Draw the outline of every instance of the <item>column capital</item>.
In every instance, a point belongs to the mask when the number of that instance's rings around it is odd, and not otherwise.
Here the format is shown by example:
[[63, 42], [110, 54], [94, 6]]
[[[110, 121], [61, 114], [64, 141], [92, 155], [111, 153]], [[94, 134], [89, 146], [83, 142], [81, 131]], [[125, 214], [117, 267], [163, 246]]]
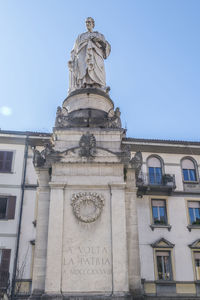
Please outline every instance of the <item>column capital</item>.
[[49, 182], [49, 186], [54, 189], [63, 189], [67, 187], [67, 183], [65, 182]]

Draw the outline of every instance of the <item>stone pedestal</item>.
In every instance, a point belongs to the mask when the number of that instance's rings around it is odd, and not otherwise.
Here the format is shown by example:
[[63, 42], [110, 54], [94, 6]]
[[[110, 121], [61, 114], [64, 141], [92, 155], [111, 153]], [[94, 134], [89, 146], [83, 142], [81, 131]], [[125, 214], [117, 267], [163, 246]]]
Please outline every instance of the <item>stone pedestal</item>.
[[[46, 149], [40, 154], [44, 161], [44, 168], [48, 166], [52, 171], [50, 180], [47, 185], [50, 191], [47, 197], [50, 201], [50, 207], [46, 207], [46, 211], [38, 210], [39, 215], [44, 214], [45, 230], [38, 226], [37, 231], [43, 231], [38, 234], [37, 243], [41, 245], [47, 245], [46, 261], [42, 261], [42, 288], [45, 276], [44, 298], [85, 299], [104, 299], [116, 297], [115, 299], [128, 299], [130, 288], [139, 289], [139, 257], [137, 245], [137, 222], [135, 202], [135, 191], [131, 186], [131, 179], [130, 175], [127, 189], [124, 170], [128, 165], [130, 160], [129, 153], [121, 149], [121, 142], [125, 132], [121, 127], [119, 110], [114, 110], [113, 101], [102, 91], [87, 89], [72, 94], [64, 101], [62, 109], [58, 108], [53, 137], [53, 146]], [[35, 275], [34, 286], [38, 286], [37, 276]], [[40, 169], [39, 177], [44, 172]], [[128, 250], [134, 252], [128, 254]], [[38, 197], [43, 198], [42, 194]]]
[[[62, 164], [52, 169], [52, 180], [50, 184], [51, 188], [49, 222], [47, 262], [45, 293], [50, 294], [58, 294], [62, 291], [62, 295], [101, 294], [108, 295], [112, 293], [117, 294], [126, 294], [128, 291], [128, 278], [127, 259], [125, 205], [125, 196], [123, 176], [123, 165], [119, 164], [107, 165], [103, 163], [95, 163], [95, 159], [91, 162], [80, 163], [80, 159], [74, 166], [70, 163]], [[78, 215], [72, 205], [73, 197], [77, 197], [79, 203], [77, 203]], [[100, 214], [97, 209], [99, 198], [103, 201]], [[88, 213], [92, 220], [83, 221]], [[65, 182], [61, 182], [64, 178]]]

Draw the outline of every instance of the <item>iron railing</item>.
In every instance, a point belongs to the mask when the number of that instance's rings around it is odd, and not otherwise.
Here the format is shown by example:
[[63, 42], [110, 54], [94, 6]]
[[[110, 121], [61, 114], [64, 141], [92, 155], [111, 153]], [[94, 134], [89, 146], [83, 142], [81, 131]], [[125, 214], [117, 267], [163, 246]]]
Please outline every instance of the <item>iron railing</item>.
[[166, 174], [162, 175], [158, 174], [153, 174], [143, 173], [138, 175], [136, 182], [137, 187], [146, 186], [158, 186], [170, 187], [175, 188], [175, 175], [171, 174]]

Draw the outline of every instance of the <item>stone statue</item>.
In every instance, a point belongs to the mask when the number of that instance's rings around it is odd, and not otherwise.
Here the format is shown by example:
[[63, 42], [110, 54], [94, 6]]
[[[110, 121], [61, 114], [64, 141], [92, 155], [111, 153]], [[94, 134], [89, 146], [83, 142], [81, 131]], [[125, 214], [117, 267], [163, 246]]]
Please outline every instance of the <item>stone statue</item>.
[[94, 19], [89, 16], [86, 20], [86, 26], [88, 31], [83, 33], [79, 35], [71, 52], [71, 59], [68, 63], [69, 71], [70, 75], [69, 86], [69, 93], [77, 89], [83, 88], [87, 88], [91, 87], [103, 89], [104, 91], [108, 91], [109, 89], [106, 85], [105, 71], [104, 64], [104, 60], [109, 56], [111, 49], [110, 44], [107, 42], [102, 34], [96, 31], [92, 31], [95, 25]]

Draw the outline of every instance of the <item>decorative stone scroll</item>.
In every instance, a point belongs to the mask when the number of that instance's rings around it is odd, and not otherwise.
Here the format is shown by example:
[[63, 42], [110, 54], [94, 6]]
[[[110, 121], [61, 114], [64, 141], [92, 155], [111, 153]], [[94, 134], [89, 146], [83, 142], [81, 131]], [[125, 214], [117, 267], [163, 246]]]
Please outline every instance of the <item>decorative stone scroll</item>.
[[83, 192], [85, 193], [81, 193], [73, 194], [71, 201], [71, 203], [75, 217], [80, 221], [86, 223], [91, 223], [97, 220], [101, 214], [104, 204], [104, 198], [103, 196], [96, 193], [91, 193]]

